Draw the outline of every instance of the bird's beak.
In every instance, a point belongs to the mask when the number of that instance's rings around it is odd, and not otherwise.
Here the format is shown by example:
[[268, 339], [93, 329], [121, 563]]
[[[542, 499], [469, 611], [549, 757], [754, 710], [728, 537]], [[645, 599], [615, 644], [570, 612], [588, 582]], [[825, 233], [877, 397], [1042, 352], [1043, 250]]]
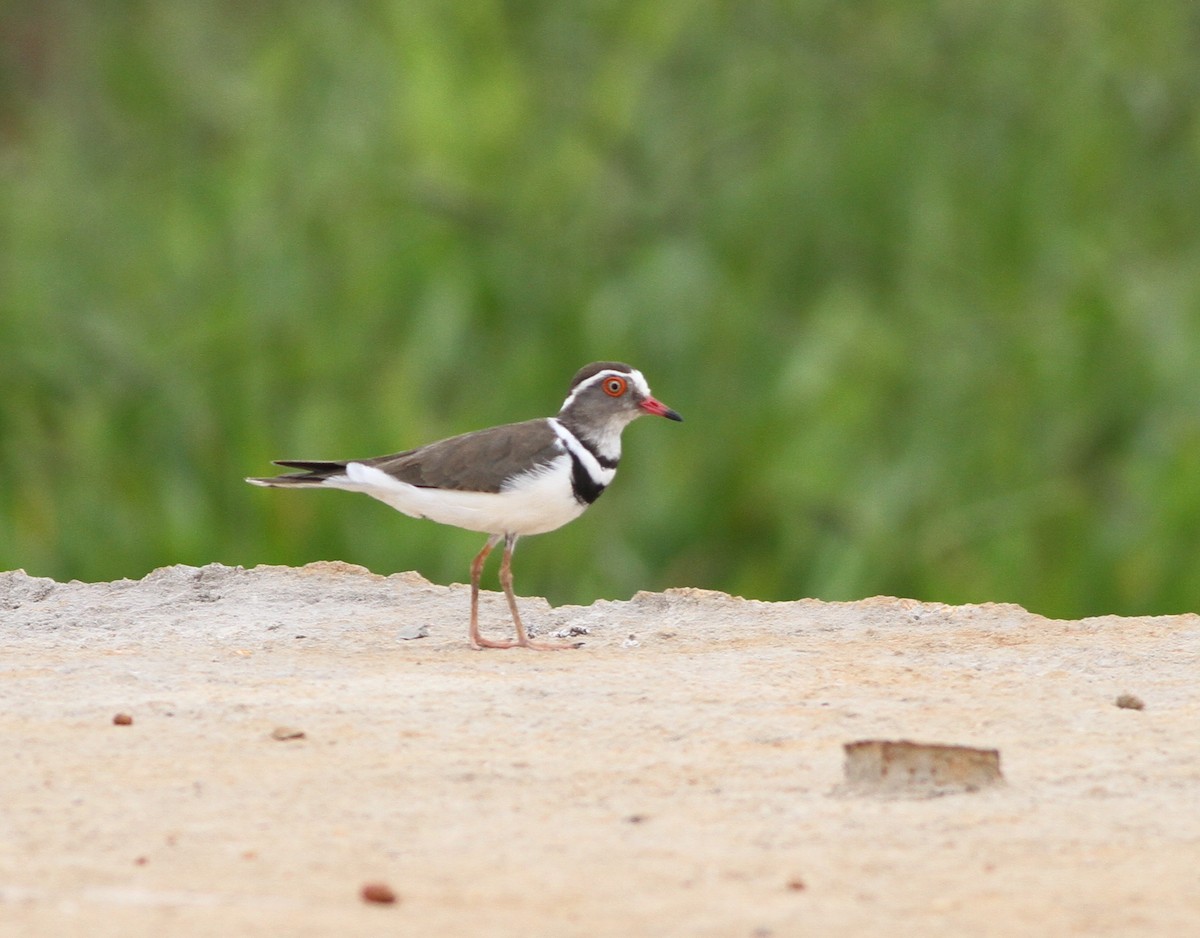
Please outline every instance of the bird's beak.
[[640, 402], [639, 406], [645, 411], [650, 414], [664, 417], [671, 420], [682, 422], [683, 418], [675, 411], [662, 403], [653, 397], [647, 397]]

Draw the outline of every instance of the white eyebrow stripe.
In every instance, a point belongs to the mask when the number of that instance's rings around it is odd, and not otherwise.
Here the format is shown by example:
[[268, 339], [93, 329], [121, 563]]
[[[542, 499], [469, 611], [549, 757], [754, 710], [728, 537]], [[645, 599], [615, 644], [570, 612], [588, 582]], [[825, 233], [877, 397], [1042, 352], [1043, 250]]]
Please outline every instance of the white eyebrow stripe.
[[559, 410], [565, 410], [573, 401], [578, 394], [585, 389], [609, 377], [619, 377], [631, 383], [641, 396], [646, 397], [651, 396], [648, 384], [642, 373], [636, 369], [626, 372], [613, 369], [606, 369], [588, 378], [573, 388]]
[[650, 397], [651, 393], [649, 388], [648, 383], [641, 372], [635, 369], [627, 377], [634, 385], [637, 391], [644, 397]]

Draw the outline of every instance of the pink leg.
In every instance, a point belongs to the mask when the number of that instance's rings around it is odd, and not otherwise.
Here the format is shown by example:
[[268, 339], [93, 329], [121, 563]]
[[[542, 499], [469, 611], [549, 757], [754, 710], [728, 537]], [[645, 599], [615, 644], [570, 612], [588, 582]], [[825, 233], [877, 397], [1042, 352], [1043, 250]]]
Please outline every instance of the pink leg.
[[486, 559], [492, 550], [500, 540], [501, 535], [492, 535], [488, 540], [484, 547], [475, 558], [471, 567], [471, 598], [469, 636], [471, 646], [476, 649], [491, 648], [506, 648], [513, 647], [516, 643], [512, 641], [506, 641], [500, 642], [484, 638], [480, 633], [478, 622], [478, 599], [481, 576]]
[[515, 645], [538, 650], [554, 650], [580, 647], [576, 644], [551, 643], [533, 641], [528, 636], [519, 614], [515, 596], [512, 587], [511, 561], [517, 535], [510, 534], [505, 536], [505, 547], [499, 573], [499, 579], [505, 594], [516, 629], [517, 637]]

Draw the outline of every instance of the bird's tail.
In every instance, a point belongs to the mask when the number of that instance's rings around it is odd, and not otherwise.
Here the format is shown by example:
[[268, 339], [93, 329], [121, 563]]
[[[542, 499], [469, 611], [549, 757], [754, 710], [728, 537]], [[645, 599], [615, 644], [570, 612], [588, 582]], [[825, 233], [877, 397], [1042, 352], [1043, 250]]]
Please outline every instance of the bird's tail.
[[278, 466], [302, 470], [301, 472], [291, 473], [274, 477], [255, 477], [245, 478], [247, 482], [256, 485], [270, 487], [319, 487], [335, 476], [344, 475], [347, 465], [346, 461], [302, 461], [282, 460], [273, 462]]

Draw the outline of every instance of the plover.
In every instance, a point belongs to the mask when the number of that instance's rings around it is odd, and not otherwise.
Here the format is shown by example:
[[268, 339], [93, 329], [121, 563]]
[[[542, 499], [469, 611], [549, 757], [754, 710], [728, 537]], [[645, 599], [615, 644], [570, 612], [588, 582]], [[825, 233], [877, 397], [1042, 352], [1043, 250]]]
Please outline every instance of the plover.
[[[273, 464], [302, 471], [269, 478], [247, 478], [254, 485], [287, 488], [334, 488], [365, 493], [406, 514], [490, 535], [471, 565], [470, 643], [474, 647], [555, 649], [575, 646], [530, 640], [521, 620], [512, 586], [512, 556], [518, 537], [549, 532], [580, 516], [613, 481], [620, 458], [622, 429], [639, 416], [650, 414], [681, 422], [682, 416], [653, 397], [641, 371], [620, 362], [596, 362], [583, 367], [572, 380], [567, 397], [556, 416], [509, 424], [456, 436], [400, 453], [366, 459], [334, 461], [280, 460]], [[487, 556], [502, 539], [505, 545], [499, 575], [516, 630], [516, 640], [493, 640], [481, 636], [478, 621], [478, 595], [481, 576]]]

